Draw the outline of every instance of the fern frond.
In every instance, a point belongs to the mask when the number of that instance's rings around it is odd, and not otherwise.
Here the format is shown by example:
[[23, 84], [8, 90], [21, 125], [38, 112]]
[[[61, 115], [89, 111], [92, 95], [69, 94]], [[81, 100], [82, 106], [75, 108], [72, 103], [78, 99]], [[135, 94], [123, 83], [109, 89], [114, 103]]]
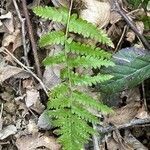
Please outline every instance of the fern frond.
[[88, 125], [87, 125], [86, 121], [84, 121], [75, 115], [73, 113], [72, 115], [66, 118], [61, 119], [61, 121], [56, 120], [55, 123], [55, 125], [60, 124], [65, 122], [65, 124], [61, 125], [59, 125], [60, 129], [57, 130], [60, 136], [58, 139], [60, 143], [62, 143], [64, 147], [62, 148], [65, 150], [78, 150], [82, 149], [85, 142], [86, 141], [89, 139], [90, 135], [94, 133], [94, 130]]
[[67, 107], [70, 107], [71, 106], [71, 102], [70, 99], [63, 96], [61, 96], [61, 97], [53, 99], [50, 99], [47, 104], [48, 108], [47, 106], [48, 109], [54, 109], [52, 108], [56, 109], [59, 109]]
[[65, 62], [65, 56], [63, 52], [61, 52], [53, 56], [49, 56], [47, 57], [43, 60], [43, 64], [46, 66], [50, 65], [59, 64], [63, 62]]
[[44, 6], [46, 7], [39, 6], [34, 8], [33, 7], [33, 12], [38, 16], [42, 18], [47, 20], [51, 20], [65, 24], [67, 23], [68, 15], [68, 10], [67, 8], [59, 7], [59, 8]]
[[90, 122], [96, 124], [98, 123], [98, 118], [95, 116], [85, 109], [84, 110], [82, 105], [82, 107], [78, 105], [79, 106], [73, 106], [71, 107], [71, 111], [74, 115], [75, 114], [82, 119], [83, 119], [88, 122]]
[[69, 25], [69, 31], [72, 32], [80, 34], [82, 34], [84, 37], [94, 39], [103, 44], [106, 44], [112, 47], [113, 47], [113, 43], [111, 42], [110, 38], [108, 38], [107, 34], [103, 31], [100, 29], [99, 29], [91, 23], [87, 22], [87, 21], [80, 18], [78, 18], [76, 17], [78, 16], [73, 14], [71, 17]]
[[68, 63], [70, 66], [71, 67], [77, 67], [81, 66], [80, 67], [88, 68], [92, 67], [90, 68], [96, 68], [94, 69], [99, 68], [102, 66], [108, 67], [109, 66], [114, 66], [114, 63], [112, 61], [105, 59], [93, 58], [95, 57], [89, 56], [79, 56], [75, 58], [68, 58]]
[[94, 109], [96, 109], [102, 112], [103, 113], [107, 114], [112, 112], [112, 109], [105, 105], [92, 98], [92, 97], [82, 92], [76, 91], [74, 91], [73, 94], [73, 100], [74, 100], [83, 105], [87, 107], [89, 106], [90, 107]]
[[111, 57], [111, 53], [105, 52], [107, 51], [102, 50], [99, 48], [97, 48], [93, 46], [93, 47], [87, 44], [83, 44], [79, 42], [78, 43], [73, 41], [74, 42], [72, 42], [68, 44], [67, 45], [67, 52], [71, 52], [75, 54], [85, 55], [87, 56], [91, 56], [99, 58], [105, 58], [109, 59]]
[[67, 94], [69, 90], [68, 86], [64, 83], [59, 83], [61, 84], [57, 85], [51, 89], [51, 91], [49, 95], [49, 97], [53, 98], [57, 98], [61, 96], [62, 95], [66, 95]]
[[39, 41], [39, 45], [40, 47], [44, 47], [50, 45], [57, 45], [55, 44], [59, 45], [58, 44], [64, 45], [65, 39], [65, 37], [64, 32], [60, 31], [53, 31], [48, 33], [44, 35], [43, 34]]
[[69, 75], [67, 71], [68, 70], [63, 70], [62, 74], [62, 78], [63, 78], [65, 79], [70, 77], [71, 82], [75, 85], [83, 85], [92, 86], [94, 84], [101, 83], [110, 79], [114, 76], [111, 75], [106, 75], [108, 74], [104, 75], [98, 74], [98, 75], [91, 77], [93, 76], [85, 75], [80, 75], [77, 73], [70, 72]]

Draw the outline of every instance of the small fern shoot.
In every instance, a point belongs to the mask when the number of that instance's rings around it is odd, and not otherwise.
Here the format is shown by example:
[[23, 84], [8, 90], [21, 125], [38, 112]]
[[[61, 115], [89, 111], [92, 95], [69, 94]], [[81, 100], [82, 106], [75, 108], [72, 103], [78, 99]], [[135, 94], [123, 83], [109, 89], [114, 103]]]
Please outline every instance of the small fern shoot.
[[64, 50], [54, 56], [46, 57], [43, 62], [46, 66], [48, 65], [63, 64], [64, 67], [61, 72], [62, 83], [56, 86], [50, 91], [49, 96], [49, 100], [47, 104], [47, 110], [49, 115], [54, 118], [53, 123], [56, 128], [57, 126], [57, 133], [60, 135], [58, 139], [62, 145], [64, 150], [81, 150], [86, 142], [87, 142], [91, 135], [95, 133], [94, 129], [90, 125], [90, 123], [96, 124], [100, 123], [98, 119], [89, 109], [94, 109], [103, 113], [110, 113], [112, 110], [105, 105], [99, 102], [87, 94], [83, 92], [79, 91], [79, 86], [90, 86], [108, 80], [112, 78], [112, 76], [107, 74], [100, 74], [93, 76], [86, 74], [81, 74], [74, 72], [75, 68], [81, 68], [85, 69], [90, 68], [99, 68], [102, 66], [106, 67], [115, 65], [108, 59], [112, 56], [110, 54], [101, 49], [91, 45], [77, 42], [69, 36], [69, 33], [79, 34], [86, 38], [90, 38], [107, 45], [112, 47], [112, 42], [103, 31], [98, 29], [92, 24], [80, 18], [78, 18], [76, 14], [71, 14], [67, 8], [41, 7], [41, 6], [33, 9], [34, 13], [40, 17], [50, 20], [54, 21], [59, 22], [67, 26], [66, 29], [66, 33], [62, 31], [53, 31], [46, 34], [41, 37], [39, 41], [39, 46], [44, 47], [50, 45], [55, 45], [55, 44], [64, 46]]

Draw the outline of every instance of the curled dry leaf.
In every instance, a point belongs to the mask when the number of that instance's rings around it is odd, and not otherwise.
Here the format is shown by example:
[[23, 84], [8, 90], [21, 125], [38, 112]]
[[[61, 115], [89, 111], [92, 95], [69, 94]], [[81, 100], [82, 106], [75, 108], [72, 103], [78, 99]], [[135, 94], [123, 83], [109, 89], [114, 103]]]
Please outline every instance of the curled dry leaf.
[[0, 131], [0, 140], [2, 140], [6, 138], [11, 135], [14, 135], [17, 131], [16, 127], [14, 125], [10, 125], [4, 128], [4, 129]]
[[80, 16], [81, 18], [96, 25], [101, 28], [105, 26], [109, 23], [110, 19], [110, 10], [111, 8], [109, 3], [105, 2], [100, 2], [96, 0], [82, 0], [83, 2], [84, 4], [85, 2], [86, 9], [82, 10], [81, 9]]
[[60, 149], [60, 145], [57, 143], [55, 138], [53, 137], [43, 135], [37, 134], [33, 135], [30, 135], [24, 136], [18, 139], [17, 138], [16, 145], [19, 150], [34, 150], [40, 147], [45, 147], [51, 150], [58, 150]]

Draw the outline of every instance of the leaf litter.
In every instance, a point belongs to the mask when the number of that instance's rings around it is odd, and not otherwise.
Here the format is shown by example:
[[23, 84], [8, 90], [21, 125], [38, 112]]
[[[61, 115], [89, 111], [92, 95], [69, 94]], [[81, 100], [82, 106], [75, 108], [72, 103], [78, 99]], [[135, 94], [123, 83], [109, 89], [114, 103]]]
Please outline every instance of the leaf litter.
[[[58, 150], [62, 147], [57, 143], [53, 133], [53, 127], [51, 123], [51, 118], [49, 118], [44, 110], [46, 105], [45, 97], [41, 95], [41, 90], [35, 80], [24, 69], [19, 66], [7, 55], [0, 54], [0, 84], [1, 82], [0, 95], [1, 115], [0, 122], [1, 126], [0, 135], [0, 140], [4, 141], [4, 145], [0, 143], [2, 149], [9, 149], [13, 144], [15, 149], [22, 150], [47, 149]], [[86, 0], [80, 1], [76, 0], [79, 4], [84, 3], [80, 6], [86, 5], [82, 9], [78, 8], [80, 17], [94, 24], [100, 28], [104, 28], [112, 40], [115, 46], [116, 46], [121, 39], [117, 50], [129, 46], [124, 45], [126, 41], [131, 45], [135, 44], [141, 47], [141, 43], [137, 41], [136, 35], [132, 30], [128, 29], [122, 37], [123, 29], [126, 24], [121, 16], [116, 11], [112, 11], [111, 4], [107, 0], [102, 2], [95, 0]], [[138, 87], [131, 90], [126, 90], [119, 93], [117, 99], [119, 104], [114, 106], [115, 114], [104, 116], [104, 120], [102, 123], [103, 127], [110, 125], [110, 124], [116, 127], [132, 122], [132, 120], [145, 119], [149, 118], [149, 113], [144, 104], [141, 94], [141, 90], [137, 90]], [[6, 48], [22, 62], [24, 62], [21, 27], [16, 11], [11, 0], [9, 0], [4, 3], [0, 2], [0, 8], [1, 12], [0, 17], [0, 45]], [[137, 132], [138, 128], [134, 127], [129, 133], [125, 128], [123, 136], [119, 131], [106, 134], [99, 147], [104, 150], [106, 149], [106, 144], [108, 150], [137, 149], [141, 149], [145, 150], [149, 148], [148, 141], [144, 143], [137, 138], [142, 136], [146, 141], [150, 137], [143, 128], [143, 132]], [[53, 67], [47, 67], [43, 69], [43, 83], [50, 89], [59, 83], [60, 83], [60, 70], [63, 66], [59, 66]], [[38, 36], [48, 31], [48, 27], [51, 30], [57, 30], [65, 28], [62, 25], [47, 21], [37, 20], [34, 23], [36, 27], [34, 30]], [[52, 55], [60, 51], [62, 46], [46, 47], [47, 55]], [[60, 6], [68, 6], [69, 2], [68, 0], [52, 0], [53, 5], [57, 7]], [[144, 23], [141, 21], [134, 21], [140, 33], [144, 33]], [[43, 4], [43, 1], [35, 0], [33, 2], [29, 2], [28, 8], [38, 5]], [[27, 42], [28, 52], [30, 62], [33, 66], [33, 59], [30, 48], [30, 43]], [[132, 13], [128, 14], [129, 17], [138, 19], [138, 13], [143, 12], [139, 9], [137, 14]], [[120, 1], [125, 9], [130, 10], [125, 2]], [[28, 41], [28, 36], [25, 31], [26, 41]], [[52, 5], [51, 3], [45, 1], [45, 4]], [[19, 9], [22, 10], [20, 3], [18, 3]], [[43, 60], [44, 56], [40, 55], [40, 59]], [[92, 90], [86, 89], [90, 94]], [[108, 103], [113, 106], [112, 102]], [[93, 92], [96, 97], [98, 95]], [[150, 98], [147, 93], [147, 98]], [[97, 115], [98, 112], [93, 112]], [[34, 18], [35, 17], [31, 14], [30, 15]], [[102, 101], [107, 104], [105, 100]], [[149, 102], [147, 107], [150, 106]], [[21, 11], [23, 17], [23, 12]], [[80, 38], [76, 40], [80, 40]], [[113, 49], [111, 49], [112, 53]]]

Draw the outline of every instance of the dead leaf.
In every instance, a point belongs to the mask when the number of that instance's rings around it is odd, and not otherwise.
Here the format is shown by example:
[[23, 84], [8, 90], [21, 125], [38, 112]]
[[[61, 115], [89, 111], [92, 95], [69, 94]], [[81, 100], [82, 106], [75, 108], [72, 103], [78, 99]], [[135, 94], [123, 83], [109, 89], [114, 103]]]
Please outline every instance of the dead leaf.
[[117, 23], [122, 17], [121, 18], [120, 14], [115, 11], [112, 11], [110, 15], [110, 23], [113, 24]]
[[30, 134], [34, 134], [38, 132], [38, 127], [34, 120], [30, 119], [29, 122], [28, 126], [27, 124], [28, 132]]
[[6, 138], [11, 135], [14, 135], [17, 131], [16, 127], [14, 125], [10, 125], [6, 127], [0, 131], [0, 140], [2, 140]]
[[127, 143], [131, 146], [132, 146], [133, 150], [148, 150], [148, 148], [147, 148], [139, 141], [130, 133], [126, 131], [126, 133], [125, 138], [124, 138]]
[[9, 13], [3, 14], [0, 16], [1, 26], [3, 27], [3, 31], [2, 29], [0, 29], [4, 32], [10, 33], [14, 32], [14, 27], [13, 20], [14, 22], [13, 16], [11, 12], [7, 12]]
[[99, 26], [97, 27], [101, 28], [105, 26], [109, 23], [110, 19], [110, 8], [111, 8], [109, 3], [105, 2], [100, 2], [96, 0], [82, 0], [83, 2], [84, 4], [85, 2], [86, 9], [82, 10], [80, 13], [80, 17], [83, 19], [88, 21], [89, 22], [94, 23], [92, 24]]
[[[132, 43], [135, 39], [136, 35], [135, 34], [132, 30], [129, 30], [126, 35], [126, 40]], [[144, 23], [141, 21], [136, 21], [135, 23], [137, 28], [140, 34], [141, 33], [142, 34], [144, 30]]]
[[34, 135], [30, 135], [24, 136], [18, 139], [17, 138], [16, 145], [19, 150], [34, 150], [39, 147], [43, 147], [43, 146], [51, 150], [59, 150], [61, 146], [57, 143], [55, 138], [53, 137], [42, 135], [38, 133], [39, 134]]
[[35, 89], [27, 89], [26, 92], [26, 96], [25, 100], [26, 104], [27, 107], [32, 109], [36, 111], [38, 113], [44, 112], [43, 111], [45, 107], [40, 101], [40, 98], [39, 91]]
[[16, 51], [14, 50], [16, 49], [22, 45], [21, 34], [19, 29], [17, 29], [11, 34], [9, 33], [5, 33], [2, 41], [2, 45], [3, 47], [7, 47], [12, 44], [12, 52]]
[[139, 111], [137, 113], [136, 118], [141, 119], [145, 119], [150, 117], [143, 104], [143, 107], [139, 109]]
[[0, 66], [0, 83], [1, 83], [13, 76], [25, 70], [22, 69], [14, 66], [6, 65], [4, 66]]
[[38, 127], [42, 129], [48, 130], [52, 128], [52, 123], [51, 125], [52, 120], [53, 119], [49, 117], [46, 111], [44, 111], [40, 116], [38, 119]]
[[[64, 67], [61, 65], [56, 65], [54, 66], [50, 66], [52, 67], [47, 66], [45, 69], [43, 76], [43, 83], [50, 89], [61, 82], [60, 75], [60, 70]], [[51, 51], [49, 55], [51, 56], [58, 53], [62, 50], [62, 47], [60, 46], [54, 46], [51, 50]]]
[[106, 118], [106, 122], [109, 123], [111, 123], [115, 125], [115, 126], [124, 124], [129, 122], [133, 119], [134, 119], [138, 111], [141, 107], [141, 106], [140, 102], [136, 102], [136, 103], [127, 104], [127, 105], [121, 108], [117, 109], [116, 109], [114, 114], [110, 114], [109, 118]]
[[25, 100], [27, 108], [28, 107], [30, 107], [34, 105], [36, 101], [39, 101], [39, 96], [40, 98], [39, 92], [35, 89], [30, 89], [32, 90], [27, 90], [26, 92], [26, 96]]

